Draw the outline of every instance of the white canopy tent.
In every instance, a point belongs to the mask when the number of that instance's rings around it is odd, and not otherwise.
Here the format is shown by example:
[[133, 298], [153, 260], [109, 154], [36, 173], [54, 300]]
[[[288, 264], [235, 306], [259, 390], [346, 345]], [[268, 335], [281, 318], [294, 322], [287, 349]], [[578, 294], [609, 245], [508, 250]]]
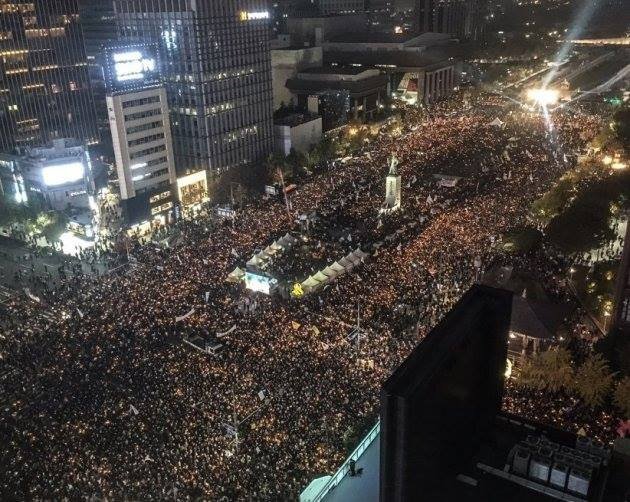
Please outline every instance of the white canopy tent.
[[328, 282], [329, 278], [329, 277], [324, 274], [320, 271], [319, 271], [311, 277], [321, 283], [325, 283]]
[[229, 274], [228, 275], [226, 280], [229, 282], [240, 282], [243, 278], [245, 275], [245, 271], [244, 271], [238, 267], [237, 267]]
[[302, 287], [305, 291], [310, 290], [312, 290], [320, 286], [320, 282], [316, 280], [313, 276], [311, 276], [301, 283]]

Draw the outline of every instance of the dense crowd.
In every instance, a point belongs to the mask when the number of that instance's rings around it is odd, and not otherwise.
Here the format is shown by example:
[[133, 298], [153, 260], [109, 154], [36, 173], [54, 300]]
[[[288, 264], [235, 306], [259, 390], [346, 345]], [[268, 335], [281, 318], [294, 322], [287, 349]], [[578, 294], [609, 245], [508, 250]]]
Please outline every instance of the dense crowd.
[[[525, 222], [529, 205], [571, 164], [558, 151], [576, 151], [597, 131], [597, 119], [586, 115], [555, 113], [553, 138], [541, 117], [521, 112], [493, 99], [466, 110], [456, 101], [439, 105], [421, 119], [408, 110], [401, 134], [378, 133], [357, 155], [321, 168], [291, 195], [292, 215], [280, 199], [257, 203], [240, 209], [234, 225], [211, 217], [177, 224], [178, 241], [167, 248], [150, 244], [131, 249], [135, 264], [129, 270], [95, 279], [76, 275], [59, 285], [43, 305], [12, 300], [0, 343], [2, 406], [0, 413], [1, 462], [0, 493], [1, 498], [48, 499], [95, 497], [147, 500], [173, 496], [219, 500], [292, 500], [312, 477], [333, 471], [344, 459], [343, 439], [359, 425], [377, 419], [379, 385], [500, 252], [500, 234]], [[274, 269], [295, 279], [359, 246], [371, 255], [364, 264], [310, 295], [293, 300], [257, 295], [255, 311], [237, 308], [250, 295], [242, 286], [225, 282], [229, 272], [288, 231], [300, 236], [304, 247], [279, 257]], [[397, 156], [402, 180], [402, 210], [386, 215], [380, 213], [389, 156]], [[213, 357], [183, 344], [183, 337], [224, 333], [221, 353]], [[358, 299], [365, 333], [359, 344], [347, 336], [356, 320]], [[296, 215], [316, 214], [312, 228], [301, 231]], [[435, 174], [460, 177], [455, 187], [440, 186]], [[489, 125], [498, 112], [504, 127]]]

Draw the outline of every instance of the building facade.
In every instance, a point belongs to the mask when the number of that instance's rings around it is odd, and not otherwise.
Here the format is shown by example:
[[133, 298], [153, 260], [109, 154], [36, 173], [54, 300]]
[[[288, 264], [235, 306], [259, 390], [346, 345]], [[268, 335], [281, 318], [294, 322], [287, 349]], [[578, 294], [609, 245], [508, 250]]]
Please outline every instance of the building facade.
[[361, 12], [365, 12], [366, 9], [365, 0], [319, 0], [318, 3], [320, 12], [324, 15], [337, 14], [347, 14]]
[[322, 118], [316, 115], [305, 113], [292, 113], [276, 120], [274, 124], [275, 144], [276, 152], [288, 157], [292, 150], [301, 153], [307, 153], [322, 140]]
[[313, 47], [289, 47], [271, 50], [272, 62], [273, 96], [274, 111], [284, 106], [289, 106], [294, 97], [286, 86], [287, 80], [293, 77], [300, 71], [307, 68], [313, 68], [322, 66], [323, 62], [323, 53], [321, 45]]
[[62, 211], [71, 208], [90, 208], [89, 198], [94, 189], [90, 157], [86, 148], [79, 140], [62, 138], [53, 140], [49, 145], [33, 148], [26, 148], [22, 154], [0, 154], [0, 179], [4, 194], [18, 203], [31, 203], [42, 208]]
[[478, 40], [481, 36], [483, 25], [483, 0], [415, 0], [415, 31], [420, 32], [428, 32], [445, 33], [462, 38]]
[[173, 217], [174, 206], [172, 188], [176, 180], [166, 93], [164, 87], [156, 87], [107, 95], [107, 104], [110, 120], [110, 124], [120, 190], [121, 203], [126, 221], [131, 224], [162, 218], [164, 223]]
[[188, 174], [204, 168], [214, 175], [235, 167], [250, 166], [263, 160], [273, 149], [272, 109], [273, 103], [269, 40], [269, 12], [263, 0], [222, 0], [114, 0], [120, 41], [157, 44], [161, 62], [161, 69], [171, 115], [171, 126], [175, 159], [178, 175]]
[[97, 140], [96, 124], [77, 0], [16, 0], [10, 3], [0, 2], [0, 151], [12, 151], [18, 148], [44, 145], [56, 138], [75, 138], [91, 144]]
[[85, 48], [98, 126], [102, 140], [107, 142], [109, 134], [108, 126], [109, 122], [106, 104], [106, 89], [104, 77], [104, 49], [117, 44], [116, 18], [112, 0], [79, 0], [79, 10], [83, 31]]

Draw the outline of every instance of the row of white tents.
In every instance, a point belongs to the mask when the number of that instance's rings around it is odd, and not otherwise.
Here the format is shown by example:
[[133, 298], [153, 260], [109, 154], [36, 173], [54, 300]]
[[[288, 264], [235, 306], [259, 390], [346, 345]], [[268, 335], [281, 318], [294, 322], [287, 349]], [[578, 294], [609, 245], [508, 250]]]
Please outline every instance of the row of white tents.
[[[284, 236], [274, 242], [258, 253], [253, 255], [246, 263], [246, 266], [249, 267], [261, 269], [265, 269], [274, 256], [289, 249], [294, 246], [298, 239], [287, 232]], [[239, 282], [243, 280], [245, 275], [245, 271], [237, 266], [227, 277], [227, 282]]]
[[339, 276], [351, 271], [355, 267], [361, 264], [370, 255], [358, 248], [346, 256], [328, 266], [309, 277], [301, 283], [302, 290], [306, 293], [312, 292], [320, 287], [333, 281]]
[[263, 270], [275, 255], [282, 251], [285, 251], [294, 246], [298, 239], [287, 232], [283, 237], [275, 241], [260, 252], [254, 255], [247, 261], [246, 265], [249, 267], [263, 268]]

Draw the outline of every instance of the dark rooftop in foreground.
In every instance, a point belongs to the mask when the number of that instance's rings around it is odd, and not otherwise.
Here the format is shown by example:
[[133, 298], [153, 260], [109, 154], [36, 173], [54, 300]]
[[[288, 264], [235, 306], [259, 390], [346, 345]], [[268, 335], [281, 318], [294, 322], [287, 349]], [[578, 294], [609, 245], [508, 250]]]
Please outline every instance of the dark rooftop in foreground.
[[[381, 398], [381, 419], [336, 473], [313, 481], [300, 497], [300, 502], [453, 502], [550, 502], [556, 500], [571, 502], [624, 502], [630, 486], [630, 439], [618, 439], [612, 447], [517, 416], [500, 412], [512, 297], [509, 292], [484, 286], [474, 286], [414, 350], [384, 385]], [[357, 474], [352, 476], [350, 460], [354, 460]]]

